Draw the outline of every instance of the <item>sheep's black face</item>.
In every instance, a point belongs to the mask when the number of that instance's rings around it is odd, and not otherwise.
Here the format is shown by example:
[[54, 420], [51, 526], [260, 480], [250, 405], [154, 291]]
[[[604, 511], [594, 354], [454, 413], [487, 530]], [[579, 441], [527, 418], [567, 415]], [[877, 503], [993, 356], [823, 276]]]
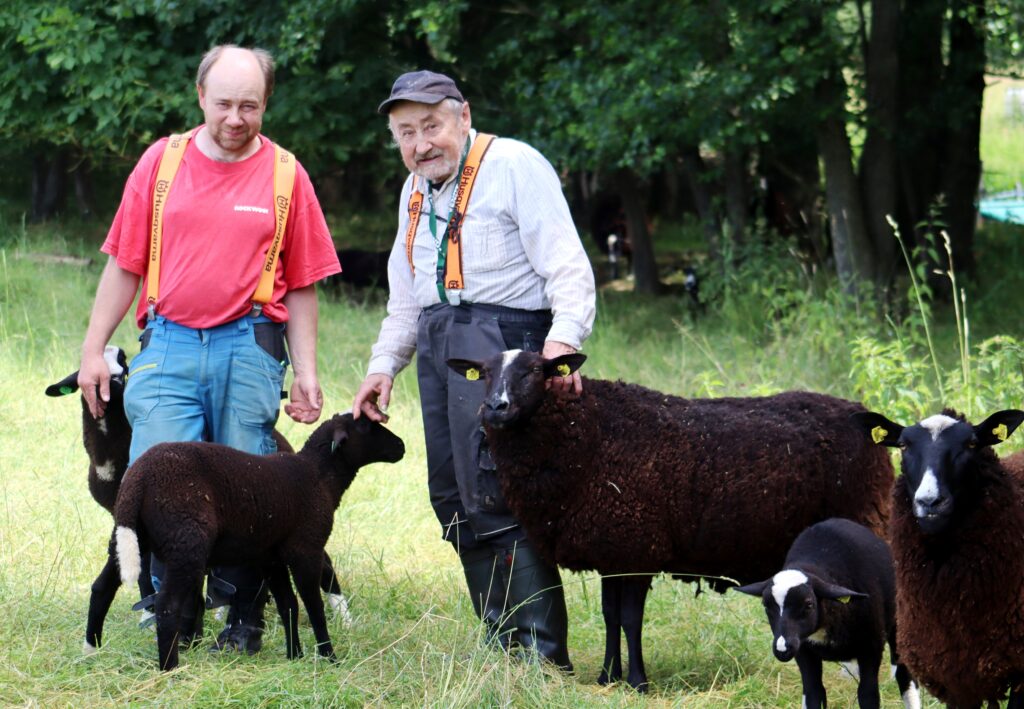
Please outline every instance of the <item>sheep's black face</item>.
[[866, 429], [877, 443], [902, 449], [902, 482], [912, 503], [912, 511], [922, 532], [935, 535], [946, 529], [954, 518], [965, 492], [976, 480], [975, 470], [984, 456], [991, 456], [988, 447], [1006, 439], [1024, 419], [1024, 411], [1006, 410], [994, 414], [976, 427], [949, 411], [926, 418], [913, 426], [902, 427], [877, 414], [857, 414], [853, 417]]
[[485, 364], [486, 392], [481, 409], [482, 420], [485, 425], [498, 429], [514, 427], [526, 423], [545, 398], [545, 380], [544, 357], [535, 353], [513, 350], [491, 359]]
[[331, 424], [333, 428], [333, 449], [336, 455], [341, 455], [346, 463], [353, 471], [363, 466], [377, 462], [395, 463], [404, 458], [405, 448], [403, 440], [384, 426], [365, 417], [353, 419], [351, 412], [333, 417]]

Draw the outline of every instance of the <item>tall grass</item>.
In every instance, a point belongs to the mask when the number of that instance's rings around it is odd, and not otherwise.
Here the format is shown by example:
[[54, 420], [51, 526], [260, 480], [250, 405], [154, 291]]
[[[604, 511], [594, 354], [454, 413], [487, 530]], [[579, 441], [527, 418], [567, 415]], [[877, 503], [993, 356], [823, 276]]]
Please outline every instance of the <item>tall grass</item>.
[[[565, 574], [574, 677], [511, 659], [483, 646], [455, 556], [441, 540], [425, 492], [425, 462], [414, 375], [399, 376], [392, 408], [392, 426], [407, 442], [407, 457], [398, 464], [363, 469], [341, 503], [329, 547], [356, 620], [351, 628], [329, 621], [340, 662], [331, 666], [312, 656], [313, 636], [303, 625], [304, 660], [286, 661], [280, 629], [271, 616], [263, 652], [255, 657], [218, 657], [201, 648], [184, 653], [181, 668], [170, 674], [157, 673], [154, 635], [137, 628], [131, 590], [122, 590], [107, 619], [104, 648], [94, 657], [80, 654], [90, 584], [103, 563], [112, 522], [88, 495], [78, 400], [44, 398], [43, 389], [77, 367], [78, 351], [102, 262], [95, 256], [102, 232], [0, 223], [0, 630], [0, 706], [276, 706], [755, 707], [800, 705], [800, 680], [795, 666], [774, 661], [760, 606], [750, 598], [704, 593], [694, 597], [695, 586], [659, 577], [648, 602], [645, 641], [652, 695], [641, 699], [626, 688], [595, 685], [604, 650], [599, 581], [594, 574]], [[883, 319], [870, 307], [847, 302], [783, 244], [746, 252], [722, 279], [706, 279], [710, 307], [696, 318], [684, 300], [603, 291], [584, 371], [590, 377], [621, 378], [684, 396], [750, 395], [801, 387], [859, 399], [898, 418], [902, 401], [911, 401], [906, 418], [926, 413], [937, 402], [926, 381], [931, 365], [908, 318]], [[384, 310], [381, 297], [322, 296], [319, 364], [328, 411], [348, 409]], [[1004, 329], [971, 350], [971, 414], [1011, 402], [1019, 406], [1021, 365], [1020, 330]], [[938, 366], [949, 379], [960, 369], [951, 317], [935, 304], [933, 320]], [[853, 706], [856, 686], [829, 668], [826, 680], [833, 706]], [[1009, 271], [1014, 247], [1001, 232], [986, 244], [989, 260]], [[136, 330], [126, 321], [112, 340], [130, 353], [137, 351]], [[282, 418], [281, 428], [293, 444], [302, 444], [311, 429]], [[883, 683], [883, 705], [901, 706], [894, 682]], [[999, 297], [967, 283], [968, 304]], [[973, 322], [973, 331], [998, 331], [1006, 321]], [[93, 258], [87, 266], [49, 256]], [[218, 626], [208, 615], [208, 634]]]

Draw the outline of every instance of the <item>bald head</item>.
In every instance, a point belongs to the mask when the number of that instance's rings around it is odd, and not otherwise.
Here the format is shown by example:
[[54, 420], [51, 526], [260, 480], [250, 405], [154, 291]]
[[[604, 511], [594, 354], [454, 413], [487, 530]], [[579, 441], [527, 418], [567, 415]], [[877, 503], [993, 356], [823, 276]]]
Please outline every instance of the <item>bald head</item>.
[[197, 71], [196, 84], [198, 88], [205, 91], [209, 75], [216, 65], [220, 65], [220, 70], [226, 70], [233, 74], [240, 72], [251, 75], [254, 70], [261, 76], [263, 85], [263, 103], [267, 101], [273, 92], [275, 79], [274, 74], [274, 62], [270, 53], [265, 50], [257, 48], [253, 49], [242, 48], [231, 44], [214, 46], [203, 56]]

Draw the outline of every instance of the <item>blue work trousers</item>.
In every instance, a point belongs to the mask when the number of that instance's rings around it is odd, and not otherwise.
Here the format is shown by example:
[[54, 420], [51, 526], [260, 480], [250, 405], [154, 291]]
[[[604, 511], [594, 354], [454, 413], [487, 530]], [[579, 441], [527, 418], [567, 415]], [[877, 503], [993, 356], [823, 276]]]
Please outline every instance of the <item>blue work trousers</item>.
[[256, 343], [256, 327], [277, 328], [283, 332], [283, 325], [272, 323], [264, 316], [257, 318], [247, 316], [217, 327], [202, 329], [186, 327], [158, 316], [148, 324], [142, 336], [144, 349], [131, 361], [125, 391], [125, 410], [133, 431], [129, 464], [155, 444], [162, 442], [195, 441], [212, 441], [255, 454], [267, 454], [277, 450], [271, 434], [279, 414], [280, 398], [287, 362], [284, 357], [279, 361]]

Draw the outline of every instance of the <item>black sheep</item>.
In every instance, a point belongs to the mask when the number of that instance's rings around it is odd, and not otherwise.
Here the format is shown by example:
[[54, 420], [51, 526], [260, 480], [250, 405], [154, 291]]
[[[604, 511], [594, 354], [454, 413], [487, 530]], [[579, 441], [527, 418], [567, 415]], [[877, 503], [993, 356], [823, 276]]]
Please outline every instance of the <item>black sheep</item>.
[[[118, 347], [106, 346], [104, 353], [111, 375], [108, 401], [103, 416], [98, 419], [92, 416], [85, 399], [81, 396], [83, 443], [89, 459], [88, 486], [93, 499], [112, 515], [118, 491], [128, 463], [132, 431], [125, 413], [123, 396], [125, 376], [128, 368], [125, 352]], [[107, 562], [92, 584], [83, 652], [90, 654], [100, 647], [105, 618], [120, 586], [111, 537]], [[347, 625], [351, 622], [346, 599], [343, 595], [329, 556], [325, 554], [321, 585], [330, 603], [342, 616]], [[78, 369], [61, 380], [47, 387], [44, 393], [52, 397], [66, 396], [78, 391]], [[140, 596], [149, 600], [154, 594], [148, 556], [144, 559], [138, 581]], [[278, 452], [293, 452], [293, 448], [284, 436], [275, 429], [272, 433]], [[153, 619], [151, 603], [146, 605], [141, 625], [148, 625]]]
[[896, 570], [898, 644], [903, 662], [930, 693], [952, 707], [978, 707], [987, 701], [992, 707], [1010, 691], [1008, 708], [1024, 706], [1024, 452], [1000, 460], [991, 447], [1005, 440], [1024, 420], [1024, 410], [997, 411], [976, 427], [949, 409], [905, 428], [876, 413], [858, 415], [856, 419], [876, 443], [902, 449], [901, 474], [892, 489], [891, 541]]
[[870, 530], [850, 520], [833, 518], [811, 526], [799, 535], [789, 550], [781, 571], [766, 580], [737, 588], [741, 592], [761, 598], [773, 635], [772, 650], [778, 660], [786, 662], [795, 657], [802, 679], [804, 709], [816, 709], [827, 706], [825, 689], [822, 680], [822, 661], [856, 662], [859, 672], [858, 703], [862, 709], [880, 707], [878, 678], [884, 647], [888, 642], [898, 685], [906, 707], [920, 707], [918, 691], [905, 667], [899, 663], [896, 641], [895, 584], [892, 555], [887, 544]]
[[301, 655], [297, 630], [298, 604], [287, 577], [289, 570], [308, 614], [321, 656], [334, 658], [318, 587], [325, 546], [333, 526], [334, 513], [359, 468], [372, 462], [397, 462], [405, 455], [402, 440], [378, 423], [362, 418], [354, 422], [351, 414], [337, 415], [319, 426], [299, 452], [256, 456], [214, 443], [162, 443], [142, 454], [125, 475], [115, 508], [117, 561], [124, 581], [137, 577], [142, 549], [150, 549], [165, 563], [165, 573], [156, 601], [159, 666], [166, 671], [178, 665], [178, 639], [191, 639], [182, 632], [181, 620], [194, 614], [203, 576], [208, 566], [250, 564], [262, 567], [284, 625], [288, 658]]
[[792, 392], [757, 398], [683, 399], [625, 383], [585, 379], [582, 397], [573, 400], [546, 390], [544, 381], [552, 375], [569, 376], [586, 358], [579, 353], [545, 360], [541, 355], [517, 350], [500, 354], [485, 362], [450, 360], [448, 365], [471, 378], [487, 377], [482, 418], [502, 489], [509, 505], [540, 552], [550, 561], [572, 570], [596, 570], [602, 574], [602, 605], [606, 626], [606, 653], [599, 683], [621, 679], [620, 628], [625, 631], [629, 656], [628, 684], [643, 691], [647, 683], [640, 646], [643, 610], [652, 575], [663, 571], [692, 578], [706, 577], [716, 590], [765, 578], [781, 564], [792, 540], [807, 526], [832, 516], [848, 517], [881, 531], [888, 514], [887, 492], [894, 474], [887, 454], [866, 443], [849, 421], [849, 414], [862, 409], [858, 404], [819, 394]]

